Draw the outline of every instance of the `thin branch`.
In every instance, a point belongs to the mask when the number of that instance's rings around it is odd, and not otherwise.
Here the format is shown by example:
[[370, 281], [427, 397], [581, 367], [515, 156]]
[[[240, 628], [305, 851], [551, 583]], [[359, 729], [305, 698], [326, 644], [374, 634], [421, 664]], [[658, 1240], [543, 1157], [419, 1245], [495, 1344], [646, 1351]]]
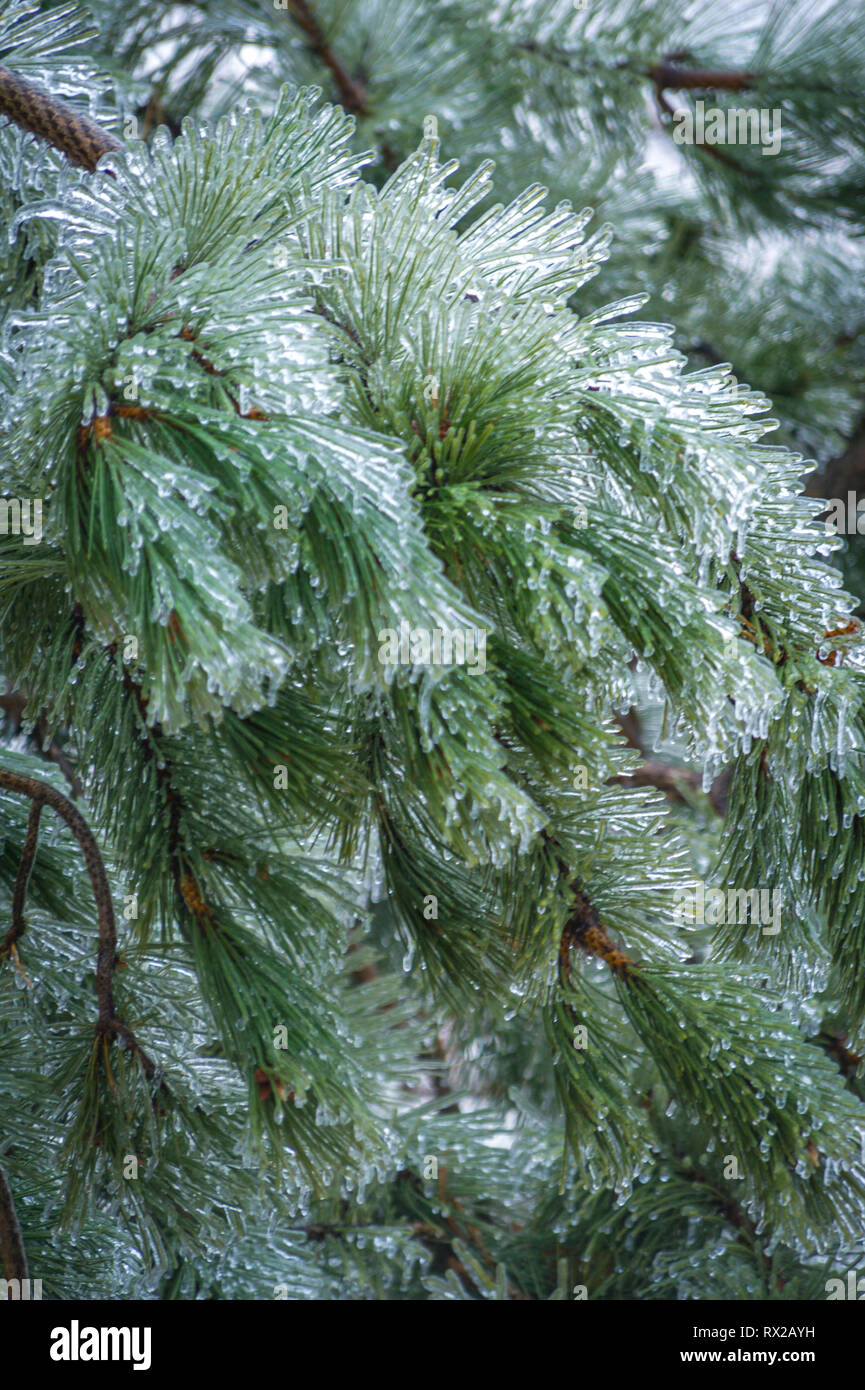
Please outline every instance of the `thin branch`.
[[[626, 786], [654, 786], [661, 790], [672, 800], [692, 804], [691, 792], [698, 793], [702, 791], [702, 776], [693, 769], [678, 767], [661, 762], [651, 756], [649, 743], [643, 731], [639, 713], [634, 707], [625, 714], [615, 714], [614, 718], [628, 745], [642, 754], [646, 761], [630, 775], [621, 775], [610, 778], [610, 783]], [[708, 800], [719, 816], [725, 816], [730, 772], [729, 767], [714, 780], [708, 794]]]
[[0, 1255], [5, 1279], [22, 1281], [29, 1278], [27, 1259], [21, 1231], [12, 1195], [4, 1170], [0, 1166]]
[[[57, 766], [69, 784], [71, 793], [74, 798], [81, 797], [83, 790], [83, 786], [74, 765], [67, 755], [53, 740], [46, 749], [40, 748], [46, 758]], [[41, 723], [36, 730], [37, 738], [41, 737]]]
[[662, 62], [649, 69], [646, 74], [659, 90], [719, 90], [739, 92], [753, 88], [759, 82], [759, 74], [747, 72], [681, 68], [671, 62]]
[[857, 1076], [862, 1064], [862, 1057], [847, 1047], [847, 1035], [824, 1029], [817, 1038], [820, 1045], [837, 1064], [842, 1075], [846, 1079], [851, 1080]]
[[69, 827], [82, 849], [97, 908], [99, 928], [99, 945], [96, 974], [100, 1024], [108, 1028], [114, 1015], [112, 976], [116, 954], [116, 929], [110, 889], [100, 852], [94, 836], [80, 812], [68, 798], [49, 785], [34, 778], [0, 768], [0, 787], [17, 794], [27, 796], [33, 801], [51, 806]]
[[20, 127], [46, 141], [62, 152], [71, 163], [93, 172], [104, 154], [124, 149], [122, 142], [98, 125], [27, 79], [0, 65], [0, 112]]
[[[178, 908], [181, 902], [199, 930], [204, 934], [218, 926], [215, 913], [205, 900], [196, 877], [184, 862], [181, 823], [183, 799], [172, 783], [172, 762], [166, 755], [159, 763], [156, 772], [156, 781], [168, 813], [168, 850], [171, 873], [178, 899]], [[151, 724], [148, 715], [148, 700], [139, 684], [134, 680], [125, 666], [120, 665], [124, 695], [133, 702], [141, 727], [142, 735], [146, 737], [144, 756], [147, 761], [154, 757], [153, 744], [162, 737], [162, 728], [158, 721]], [[115, 1023], [112, 1030], [141, 1055], [145, 1056], [132, 1035], [122, 1024]], [[98, 438], [111, 429], [109, 416], [95, 416], [92, 422], [93, 431]], [[83, 612], [76, 606], [77, 639], [79, 646], [83, 643], [86, 624]], [[79, 446], [86, 447], [89, 442], [91, 426], [82, 426], [79, 435]], [[113, 643], [104, 649], [109, 659], [117, 666], [117, 644]], [[243, 418], [263, 418], [258, 411], [251, 411]], [[117, 407], [116, 413], [125, 414], [133, 408]], [[176, 615], [172, 612], [170, 623], [178, 625]]]
[[37, 851], [39, 826], [43, 803], [35, 800], [31, 802], [26, 836], [18, 872], [13, 891], [12, 916], [12, 924], [4, 939], [3, 949], [10, 949], [20, 938], [26, 929], [24, 918], [24, 910], [27, 888]]
[[637, 750], [647, 757], [647, 748], [639, 713], [636, 708], [632, 707], [624, 714], [614, 713], [614, 720], [624, 736], [628, 746]]
[[[663, 82], [664, 75], [678, 71], [662, 65], [652, 70], [648, 75], [652, 76], [655, 82], [655, 96], [659, 111], [670, 123], [675, 120], [677, 113], [666, 97], [666, 88], [677, 84]], [[705, 141], [694, 139], [693, 145], [740, 175], [753, 178], [753, 173], [716, 146]], [[706, 73], [691, 73], [691, 77], [735, 77], [736, 74]], [[727, 83], [726, 88], [730, 90], [742, 90]], [[668, 124], [662, 118], [661, 123], [664, 129], [668, 129]], [[698, 88], [706, 84], [695, 83]], [[686, 82], [685, 87], [692, 85]]]
[[[697, 69], [680, 66], [670, 56], [648, 69], [639, 69], [627, 60], [605, 65], [608, 70], [627, 71], [650, 80], [658, 90], [710, 90], [743, 91], [756, 86], [761, 75], [745, 71]], [[575, 76], [583, 77], [596, 76], [602, 65], [587, 63], [586, 50], [570, 50], [556, 44], [528, 40], [517, 43], [516, 48], [567, 69]]]
[[[156, 769], [156, 783], [164, 798], [164, 804], [168, 813], [168, 856], [179, 905], [181, 901], [201, 932], [206, 933], [217, 926], [215, 913], [204, 899], [197, 878], [184, 863], [181, 827], [183, 800], [172, 781], [172, 764], [169, 756], [164, 756]], [[151, 725], [148, 719], [148, 699], [124, 666], [122, 672], [124, 695], [133, 701], [143, 734], [147, 736], [144, 752], [145, 760], [153, 758], [153, 742], [162, 738], [162, 728], [158, 721]], [[116, 643], [107, 649], [109, 657], [116, 662]], [[204, 858], [214, 858], [211, 853], [204, 851]]]
[[573, 946], [579, 946], [583, 951], [604, 961], [617, 978], [627, 981], [637, 978], [639, 973], [630, 957], [613, 943], [593, 904], [578, 884], [574, 883], [571, 888], [574, 893], [574, 909], [562, 932], [559, 949], [559, 959], [560, 973], [566, 981], [570, 979], [570, 952]]
[[363, 85], [351, 76], [331, 48], [315, 15], [306, 0], [290, 0], [290, 12], [307, 37], [310, 49], [327, 65], [333, 75], [344, 106], [348, 111], [358, 114], [366, 114], [367, 95]]
[[8, 692], [0, 695], [0, 712], [10, 719], [16, 729], [20, 726], [21, 717], [26, 704], [26, 697], [18, 692]]
[[572, 872], [560, 853], [561, 847], [557, 838], [549, 829], [541, 833], [553, 852], [559, 874], [567, 882], [574, 897], [573, 910], [561, 933], [558, 956], [559, 976], [563, 983], [569, 982], [571, 977], [570, 954], [573, 947], [578, 946], [588, 954], [602, 959], [617, 977], [625, 981], [639, 978], [640, 972], [629, 956], [613, 943], [594, 906], [579, 881], [572, 878]]
[[[77, 799], [83, 793], [83, 787], [73, 762], [54, 740], [45, 745], [47, 730], [45, 718], [40, 718], [34, 726], [32, 732], [28, 737], [28, 741], [39, 755], [54, 763], [61, 771], [69, 784], [72, 796]], [[0, 695], [0, 713], [10, 720], [13, 730], [17, 732], [21, 728], [23, 712], [28, 698], [20, 692], [14, 691]]]
[[[691, 768], [679, 767], [656, 761], [648, 761], [629, 775], [621, 775], [609, 779], [612, 783], [627, 786], [643, 787], [652, 786], [664, 792], [671, 800], [692, 805], [695, 797], [699, 797], [703, 791], [702, 775]], [[707, 794], [708, 799], [716, 813], [723, 816], [726, 803], [726, 784], [723, 774], [716, 778]]]
[[[0, 768], [0, 788], [25, 796], [38, 805], [49, 805], [69, 827], [82, 850], [96, 904], [99, 929], [99, 943], [97, 957], [96, 982], [99, 1011], [97, 1032], [117, 1037], [127, 1049], [140, 1058], [147, 1078], [152, 1081], [156, 1074], [155, 1064], [139, 1045], [132, 1032], [121, 1021], [116, 1014], [112, 986], [113, 974], [117, 961], [115, 917], [109, 883], [97, 842], [85, 819], [69, 799], [53, 787], [34, 778]], [[17, 904], [20, 879], [26, 864], [34, 819], [31, 813], [22, 864], [15, 887], [15, 900]], [[35, 849], [34, 844], [27, 870], [28, 878]]]
[[[677, 1161], [677, 1176], [682, 1180], [696, 1184], [704, 1188], [719, 1206], [723, 1214], [742, 1234], [747, 1239], [760, 1263], [766, 1287], [769, 1288], [773, 1267], [772, 1258], [766, 1253], [765, 1242], [755, 1221], [734, 1198], [699, 1168], [688, 1168], [681, 1162], [684, 1156], [678, 1151], [674, 1151]], [[785, 1283], [779, 1271], [775, 1277], [775, 1289], [779, 1294], [783, 1293]]]

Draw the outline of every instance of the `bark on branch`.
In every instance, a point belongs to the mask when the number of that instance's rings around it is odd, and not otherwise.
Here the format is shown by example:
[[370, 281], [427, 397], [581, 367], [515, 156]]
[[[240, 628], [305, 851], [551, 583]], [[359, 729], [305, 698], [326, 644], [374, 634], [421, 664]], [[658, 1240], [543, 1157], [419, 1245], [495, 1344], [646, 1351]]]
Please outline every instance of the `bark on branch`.
[[4, 1170], [0, 1166], [0, 1254], [4, 1277], [8, 1281], [15, 1280], [22, 1281], [30, 1278], [24, 1244], [11, 1191]]
[[124, 148], [122, 142], [104, 129], [34, 83], [5, 67], [0, 65], [0, 115], [5, 115], [15, 124], [49, 143], [62, 152], [71, 163], [92, 172], [104, 154]]
[[290, 0], [290, 12], [307, 37], [309, 47], [329, 68], [337, 85], [343, 106], [349, 111], [358, 114], [365, 114], [367, 98], [364, 86], [351, 76], [328, 43], [315, 14], [306, 0]]
[[758, 75], [747, 72], [683, 68], [665, 60], [648, 70], [648, 75], [658, 90], [718, 90], [740, 92], [751, 88], [758, 82]]
[[[153, 1062], [140, 1046], [131, 1031], [117, 1016], [113, 997], [112, 980], [117, 961], [115, 917], [109, 883], [97, 842], [84, 817], [68, 798], [53, 787], [34, 778], [0, 768], [0, 788], [29, 798], [34, 808], [49, 805], [69, 827], [82, 850], [96, 904], [99, 930], [96, 977], [98, 1008], [97, 1032], [106, 1037], [114, 1036], [135, 1056], [139, 1058], [147, 1078], [152, 1081], [157, 1070]], [[31, 809], [25, 846], [13, 896], [13, 925], [3, 944], [4, 949], [11, 949], [23, 929], [23, 899], [36, 851], [39, 815]]]
[[570, 951], [575, 946], [580, 947], [583, 951], [604, 961], [616, 977], [624, 981], [634, 979], [639, 973], [630, 957], [613, 943], [593, 904], [583, 890], [577, 885], [572, 885], [574, 896], [574, 906], [572, 914], [562, 931], [559, 950], [559, 961], [560, 973], [566, 981], [570, 979]]

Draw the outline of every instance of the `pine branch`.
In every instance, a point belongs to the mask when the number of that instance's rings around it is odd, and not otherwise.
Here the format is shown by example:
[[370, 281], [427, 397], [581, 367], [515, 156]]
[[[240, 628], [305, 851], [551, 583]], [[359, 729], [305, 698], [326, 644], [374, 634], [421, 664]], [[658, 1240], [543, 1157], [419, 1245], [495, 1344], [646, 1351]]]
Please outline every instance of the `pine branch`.
[[[86, 452], [92, 442], [103, 443], [113, 437], [111, 418], [129, 419], [141, 422], [161, 422], [166, 418], [160, 411], [136, 405], [122, 404], [111, 398], [105, 413], [93, 416], [89, 422], [80, 426], [78, 434], [79, 462], [82, 469], [86, 466]], [[241, 418], [249, 420], [266, 420], [265, 414], [256, 407], [246, 412], [242, 411], [239, 400], [227, 389], [226, 394], [236, 414]], [[192, 356], [209, 376], [221, 377], [226, 374], [216, 367], [198, 351], [194, 349]], [[190, 329], [185, 328], [176, 336], [186, 341], [196, 341]]]
[[[630, 775], [621, 775], [610, 779], [611, 783], [627, 786], [654, 786], [663, 791], [671, 800], [691, 804], [691, 793], [698, 794], [702, 792], [702, 776], [694, 770], [663, 763], [651, 757], [647, 741], [644, 737], [638, 712], [633, 708], [624, 715], [620, 714], [614, 715], [615, 721], [625, 738], [627, 745], [639, 751], [647, 760]], [[720, 817], [725, 814], [730, 773], [729, 769], [721, 773], [714, 781], [708, 793], [709, 802]]]
[[[131, 1031], [117, 1016], [113, 995], [112, 981], [117, 962], [115, 917], [109, 883], [97, 842], [85, 819], [70, 800], [51, 786], [36, 779], [0, 768], [0, 788], [28, 797], [37, 807], [47, 804], [64, 820], [81, 847], [96, 903], [99, 928], [99, 944], [97, 956], [96, 983], [99, 1010], [97, 1032], [105, 1037], [114, 1036], [135, 1056], [139, 1057], [146, 1075], [150, 1081], [156, 1076], [156, 1066], [139, 1044]], [[20, 927], [24, 893], [35, 854], [39, 819], [31, 811], [24, 851], [15, 886], [12, 934]], [[14, 934], [11, 941], [7, 938], [4, 947], [14, 946]]]
[[27, 887], [38, 847], [38, 834], [43, 803], [38, 800], [32, 800], [30, 808], [27, 831], [19, 868], [13, 890], [12, 917], [12, 926], [5, 936], [1, 950], [12, 949], [26, 929], [24, 914]]
[[[72, 762], [58, 745], [53, 740], [45, 750], [40, 749], [48, 760], [54, 762], [69, 783], [71, 795], [76, 798], [81, 796], [83, 791], [83, 785]], [[37, 744], [41, 737], [42, 723], [36, 728]]]
[[559, 873], [568, 884], [574, 897], [574, 908], [561, 933], [558, 956], [560, 980], [569, 984], [571, 976], [570, 954], [573, 947], [578, 946], [588, 954], [603, 959], [616, 976], [623, 980], [635, 979], [639, 974], [630, 958], [613, 943], [593, 904], [578, 881], [572, 881], [571, 871], [559, 854], [557, 837], [550, 831], [545, 829], [542, 837], [553, 849]]
[[[74, 798], [80, 797], [83, 791], [83, 787], [73, 762], [54, 740], [45, 747], [46, 724], [44, 719], [39, 719], [27, 741], [39, 755], [52, 762], [60, 769], [70, 786], [71, 794]], [[0, 695], [0, 712], [9, 719], [15, 732], [20, 728], [23, 713], [27, 703], [27, 697], [17, 690]]]
[[[660, 65], [645, 74], [652, 78], [659, 112], [669, 119], [660, 121], [664, 129], [677, 115], [666, 96], [666, 90], [711, 88], [713, 84], [702, 80], [694, 80], [679, 84], [670, 78], [678, 75], [679, 70], [665, 65]], [[683, 77], [692, 79], [722, 79], [714, 84], [716, 89], [739, 91], [748, 85], [747, 74], [700, 72], [695, 71], [690, 73], [682, 72]], [[740, 164], [716, 145], [695, 139], [694, 146], [742, 176], [753, 179], [757, 177], [754, 173]], [[736, 85], [739, 78], [743, 85]]]
[[44, 91], [35, 84], [0, 65], [0, 112], [20, 127], [46, 141], [62, 152], [71, 163], [93, 173], [104, 154], [124, 148], [122, 142], [94, 122], [82, 116], [64, 102]]
[[[755, 1221], [734, 1198], [699, 1168], [687, 1168], [678, 1165], [677, 1174], [685, 1182], [692, 1182], [706, 1189], [713, 1200], [717, 1202], [725, 1219], [730, 1221], [735, 1228], [740, 1231], [749, 1244], [759, 1262], [761, 1272], [767, 1287], [771, 1279], [772, 1261], [765, 1251], [765, 1241]], [[779, 1274], [777, 1280], [778, 1293], [783, 1292], [784, 1282]]]
[[[619, 785], [640, 787], [653, 786], [662, 791], [672, 800], [690, 805], [694, 796], [701, 795], [703, 788], [701, 775], [693, 769], [674, 766], [656, 761], [648, 761], [629, 775], [620, 775], [610, 780]], [[719, 815], [723, 815], [726, 801], [726, 783], [729, 779], [728, 774], [723, 774], [713, 782], [708, 794], [708, 799], [713, 808]]]
[[[183, 902], [200, 931], [206, 932], [214, 927], [214, 913], [204, 900], [196, 878], [183, 864], [180, 820], [183, 809], [183, 798], [173, 785], [171, 760], [164, 755], [157, 766], [157, 785], [162, 795], [168, 815], [168, 859], [178, 900]], [[158, 721], [151, 725], [148, 719], [148, 702], [140, 685], [135, 682], [124, 666], [123, 671], [123, 687], [125, 696], [133, 701], [143, 731], [147, 736], [144, 755], [146, 762], [154, 756], [154, 745], [163, 737], [163, 731]], [[116, 659], [116, 647], [107, 649], [111, 659]], [[211, 857], [206, 849], [203, 858]]]
[[846, 1034], [825, 1030], [818, 1036], [818, 1041], [830, 1057], [835, 1060], [842, 1075], [846, 1080], [851, 1080], [857, 1076], [862, 1064], [862, 1057], [848, 1047]]
[[0, 1166], [0, 1255], [5, 1279], [22, 1281], [29, 1278], [28, 1266], [23, 1239], [11, 1191], [4, 1170]]
[[[674, 60], [677, 55], [670, 55], [648, 69], [635, 70], [627, 59], [613, 65], [615, 71], [638, 71], [640, 76], [648, 78], [658, 90], [716, 90], [739, 91], [750, 89], [758, 82], [761, 75], [743, 71], [680, 68]], [[564, 67], [576, 76], [587, 76], [598, 68], [576, 67], [572, 59], [578, 55], [558, 45], [529, 40], [516, 44], [519, 50], [542, 58], [558, 66]]]
[[646, 74], [659, 90], [720, 90], [737, 92], [750, 89], [759, 81], [760, 75], [748, 72], [726, 71], [681, 68], [668, 59], [650, 68]]
[[560, 973], [567, 982], [570, 978], [570, 951], [576, 945], [590, 955], [598, 957], [606, 963], [616, 978], [627, 981], [637, 978], [639, 973], [630, 957], [613, 943], [594, 906], [584, 891], [577, 884], [572, 884], [575, 900], [574, 910], [562, 931], [559, 950]]
[[356, 114], [365, 114], [367, 97], [364, 86], [352, 77], [329, 45], [322, 29], [311, 7], [303, 0], [291, 0], [290, 13], [307, 36], [309, 49], [327, 65], [334, 77], [344, 106], [347, 110]]

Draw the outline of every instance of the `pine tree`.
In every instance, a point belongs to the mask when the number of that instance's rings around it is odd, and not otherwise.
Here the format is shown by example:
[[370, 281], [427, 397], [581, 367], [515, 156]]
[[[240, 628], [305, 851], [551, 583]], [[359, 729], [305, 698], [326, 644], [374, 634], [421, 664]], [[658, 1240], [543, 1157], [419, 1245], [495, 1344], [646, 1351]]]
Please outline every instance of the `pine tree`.
[[[0, 399], [0, 1239], [5, 1279], [40, 1278], [50, 1298], [556, 1299], [816, 1299], [863, 1259], [865, 1135], [865, 645], [856, 608], [862, 556], [826, 522], [826, 496], [846, 497], [862, 470], [865, 11], [855, 2], [701, 5], [686, 0], [422, 5], [415, 0], [34, 3], [0, 0], [0, 216], [4, 225]], [[779, 114], [779, 150], [696, 136], [698, 104]]]

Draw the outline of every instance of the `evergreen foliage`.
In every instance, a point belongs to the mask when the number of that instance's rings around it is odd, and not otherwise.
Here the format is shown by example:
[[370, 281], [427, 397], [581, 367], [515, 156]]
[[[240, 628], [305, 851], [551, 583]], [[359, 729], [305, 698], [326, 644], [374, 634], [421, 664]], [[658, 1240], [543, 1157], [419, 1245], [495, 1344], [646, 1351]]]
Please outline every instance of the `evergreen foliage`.
[[[814, 1299], [863, 1259], [865, 1112], [858, 1054], [865, 1045], [865, 646], [857, 613], [857, 549], [826, 530], [820, 478], [856, 441], [864, 372], [862, 268], [865, 13], [856, 2], [707, 5], [671, 0], [422, 4], [415, 0], [34, 3], [0, 0], [0, 111], [7, 70], [71, 107], [97, 168], [11, 121], [0, 127], [2, 500], [42, 499], [44, 535], [0, 531], [0, 1157], [32, 1273], [52, 1298], [557, 1299]], [[673, 143], [674, 114], [701, 100], [781, 111], [781, 151]], [[779, 915], [702, 922], [685, 910], [703, 885], [780, 902]], [[472, 634], [464, 660], [436, 663], [405, 632]]]

